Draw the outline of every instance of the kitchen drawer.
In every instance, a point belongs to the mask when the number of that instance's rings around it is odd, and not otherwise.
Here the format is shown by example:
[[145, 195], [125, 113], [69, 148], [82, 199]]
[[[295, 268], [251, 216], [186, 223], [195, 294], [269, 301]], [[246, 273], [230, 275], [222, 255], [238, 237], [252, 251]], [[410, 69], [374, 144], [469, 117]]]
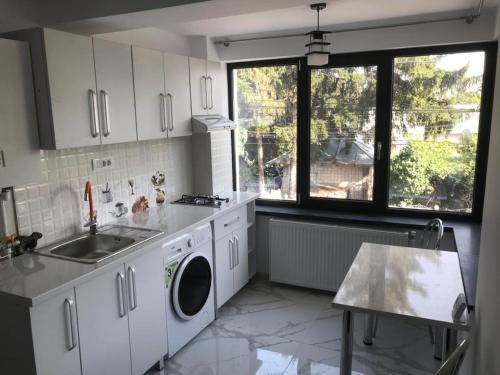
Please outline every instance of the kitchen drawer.
[[214, 233], [215, 241], [223, 237], [232, 232], [236, 229], [244, 225], [246, 226], [247, 220], [247, 209], [246, 205], [245, 205], [237, 209], [232, 210], [214, 221]]

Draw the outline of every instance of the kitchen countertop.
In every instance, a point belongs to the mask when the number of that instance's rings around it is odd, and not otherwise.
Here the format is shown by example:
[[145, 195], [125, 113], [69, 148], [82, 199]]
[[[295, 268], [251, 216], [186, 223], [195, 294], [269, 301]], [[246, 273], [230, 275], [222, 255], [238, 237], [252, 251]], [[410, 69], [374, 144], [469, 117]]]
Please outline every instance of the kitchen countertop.
[[12, 303], [27, 306], [33, 306], [42, 302], [67, 288], [85, 281], [136, 255], [147, 246], [157, 241], [168, 241], [213, 220], [230, 210], [247, 204], [257, 198], [258, 194], [239, 192], [230, 192], [219, 196], [232, 198], [230, 202], [218, 208], [202, 207], [178, 204], [168, 204], [150, 208], [147, 212], [133, 215], [131, 214], [108, 224], [122, 225], [149, 229], [160, 230], [163, 234], [147, 242], [96, 264], [87, 264], [40, 255], [35, 253], [25, 254], [6, 261], [0, 262], [0, 303]]
[[[356, 224], [379, 225], [386, 225], [413, 228], [416, 226], [423, 227], [429, 220], [424, 218], [408, 217], [388, 214], [362, 213], [319, 210], [298, 208], [278, 207], [263, 206], [257, 204], [256, 209], [256, 214], [277, 217], [290, 218], [302, 220], [312, 220], [330, 222], [336, 222]], [[455, 238], [455, 242], [460, 264], [468, 306], [472, 310], [475, 306], [477, 277], [480, 245], [481, 227], [481, 223], [450, 220], [444, 220], [445, 230], [452, 230]]]

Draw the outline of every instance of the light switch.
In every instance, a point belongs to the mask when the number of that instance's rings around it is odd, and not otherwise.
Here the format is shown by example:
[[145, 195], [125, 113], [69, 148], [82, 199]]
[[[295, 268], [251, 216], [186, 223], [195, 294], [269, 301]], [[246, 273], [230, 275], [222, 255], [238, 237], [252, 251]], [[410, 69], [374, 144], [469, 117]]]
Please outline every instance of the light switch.
[[92, 159], [92, 166], [93, 170], [104, 170], [102, 169], [108, 170], [113, 168], [114, 166], [114, 159], [111, 157], [106, 157], [108, 158]]

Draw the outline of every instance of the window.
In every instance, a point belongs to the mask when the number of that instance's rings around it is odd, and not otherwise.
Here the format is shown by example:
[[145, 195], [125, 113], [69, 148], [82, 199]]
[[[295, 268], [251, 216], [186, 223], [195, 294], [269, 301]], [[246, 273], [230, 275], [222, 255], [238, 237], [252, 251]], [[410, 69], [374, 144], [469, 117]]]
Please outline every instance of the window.
[[259, 192], [261, 198], [273, 200], [296, 200], [297, 170], [297, 65], [278, 65], [237, 69], [233, 69], [233, 107], [234, 119], [238, 125], [237, 134], [237, 144], [238, 182], [240, 191]]
[[311, 107], [310, 130], [310, 197], [356, 200], [373, 200], [374, 150], [376, 105], [377, 66], [353, 66], [355, 67], [315, 69], [310, 72]]
[[230, 115], [238, 124], [234, 139], [235, 160], [234, 165], [235, 189], [261, 193], [260, 204], [292, 206], [296, 207], [398, 214], [423, 217], [460, 218], [471, 220], [481, 220], [496, 62], [497, 42], [332, 55], [329, 64], [322, 67], [308, 67], [305, 58], [227, 64], [231, 93]]
[[389, 196], [389, 207], [472, 213], [475, 173], [485, 53], [481, 51], [461, 53], [399, 57], [394, 59], [391, 145]]

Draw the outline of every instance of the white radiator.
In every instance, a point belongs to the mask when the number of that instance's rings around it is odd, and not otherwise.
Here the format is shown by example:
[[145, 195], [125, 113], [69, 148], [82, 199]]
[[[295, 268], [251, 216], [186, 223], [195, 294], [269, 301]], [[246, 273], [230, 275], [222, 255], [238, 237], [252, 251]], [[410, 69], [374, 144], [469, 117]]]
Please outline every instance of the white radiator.
[[337, 291], [349, 269], [360, 247], [363, 242], [408, 246], [408, 232], [398, 232], [334, 225], [271, 219], [269, 230], [269, 272], [271, 281], [330, 291]]

